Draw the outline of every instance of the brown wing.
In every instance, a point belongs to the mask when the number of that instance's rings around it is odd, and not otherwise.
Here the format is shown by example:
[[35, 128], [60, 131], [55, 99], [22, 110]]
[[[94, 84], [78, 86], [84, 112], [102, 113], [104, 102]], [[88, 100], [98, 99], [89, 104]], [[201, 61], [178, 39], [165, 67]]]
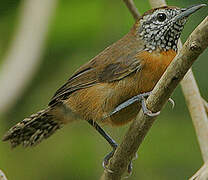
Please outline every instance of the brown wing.
[[53, 105], [60, 101], [68, 98], [70, 94], [80, 89], [86, 88], [94, 85], [101, 82], [110, 82], [117, 81], [123, 78], [140, 69], [140, 63], [135, 56], [142, 48], [137, 49], [125, 46], [126, 40], [124, 44], [124, 39], [122, 39], [111, 46], [107, 48], [97, 56], [86, 64], [79, 68], [61, 88], [57, 90], [57, 91], [50, 101], [49, 105]]

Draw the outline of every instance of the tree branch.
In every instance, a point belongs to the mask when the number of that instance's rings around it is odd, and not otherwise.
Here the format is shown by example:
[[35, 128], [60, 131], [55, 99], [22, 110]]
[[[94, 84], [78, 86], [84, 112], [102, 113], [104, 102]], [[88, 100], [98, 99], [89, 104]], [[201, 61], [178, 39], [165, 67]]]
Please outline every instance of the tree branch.
[[166, 1], [164, 0], [149, 0], [149, 2], [152, 8], [155, 8], [163, 6], [167, 6]]
[[[208, 156], [208, 143], [207, 138], [208, 132], [207, 115], [205, 111], [203, 102], [202, 102], [200, 93], [195, 79], [192, 71], [191, 68], [185, 77], [181, 82], [182, 89], [188, 106], [189, 111], [191, 115], [192, 119], [196, 132], [200, 147], [202, 154], [204, 160], [207, 160]], [[166, 0], [149, 0], [150, 4], [155, 8], [156, 7], [163, 6], [167, 5], [165, 1]], [[179, 41], [179, 49], [181, 49], [182, 45], [181, 41]]]
[[184, 94], [189, 111], [192, 118], [193, 122], [196, 132], [198, 140], [204, 161], [207, 161], [208, 159], [208, 140], [207, 142], [208, 136], [208, 121], [207, 116], [202, 99], [200, 95], [200, 93], [193, 75], [191, 71], [189, 71], [186, 75], [181, 83]]
[[0, 180], [7, 180], [6, 176], [5, 175], [1, 169], [0, 171]]
[[195, 174], [188, 180], [207, 180], [208, 178], [208, 162], [206, 162]]
[[[203, 98], [203, 102], [202, 102], [200, 93], [195, 79], [192, 71], [191, 68], [184, 78], [181, 83], [183, 93], [185, 97], [188, 108], [191, 115], [192, 119], [196, 132], [200, 147], [202, 154], [203, 159], [206, 161], [208, 157], [208, 144], [207, 137], [208, 133], [207, 116], [206, 111], [208, 114], [208, 104]], [[204, 168], [205, 164], [197, 173], [197, 177], [196, 179], [204, 180], [204, 179], [208, 178], [208, 173], [204, 171], [208, 171], [208, 168]], [[165, 0], [149, 0], [153, 8], [154, 7], [162, 6], [166, 5], [166, 4]], [[179, 43], [179, 48], [183, 47], [182, 46], [181, 40]], [[194, 179], [195, 175], [194, 175], [192, 180]], [[208, 163], [206, 163], [206, 167], [207, 165]], [[202, 173], [201, 174], [201, 175], [198, 174]]]
[[[208, 16], [193, 32], [188, 39], [179, 53], [174, 59], [153, 90], [152, 93], [146, 101], [148, 109], [154, 112], [160, 111], [169, 98], [173, 91], [185, 75], [193, 63], [197, 58], [204, 50], [208, 45], [208, 33], [207, 35], [208, 27]], [[144, 115], [141, 109], [135, 121], [133, 121], [123, 140], [121, 144], [116, 151], [109, 164], [109, 168], [113, 173], [109, 171], [105, 170], [102, 179], [105, 180], [120, 180], [122, 175], [125, 171], [127, 166], [134, 156], [148, 131], [151, 127], [156, 117], [151, 117]]]
[[202, 97], [203, 104], [204, 102], [204, 107], [206, 111], [207, 115], [208, 113], [208, 102], [203, 98]]
[[140, 16], [140, 14], [138, 10], [135, 5], [133, 0], [123, 0], [126, 5], [134, 18], [136, 21]]

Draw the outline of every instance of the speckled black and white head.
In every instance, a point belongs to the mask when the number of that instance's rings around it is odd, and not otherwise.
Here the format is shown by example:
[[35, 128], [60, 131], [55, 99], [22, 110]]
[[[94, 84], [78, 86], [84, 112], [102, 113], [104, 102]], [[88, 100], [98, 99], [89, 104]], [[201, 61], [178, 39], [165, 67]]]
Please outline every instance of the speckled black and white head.
[[155, 50], [167, 51], [171, 49], [177, 51], [177, 48], [178, 40], [180, 36], [187, 19], [189, 15], [193, 13], [199, 9], [204, 6], [206, 6], [205, 4], [201, 4], [199, 5], [195, 5], [188, 8], [169, 7], [167, 6], [154, 9], [147, 11], [139, 20], [138, 34], [145, 42], [145, 50], [151, 52]]

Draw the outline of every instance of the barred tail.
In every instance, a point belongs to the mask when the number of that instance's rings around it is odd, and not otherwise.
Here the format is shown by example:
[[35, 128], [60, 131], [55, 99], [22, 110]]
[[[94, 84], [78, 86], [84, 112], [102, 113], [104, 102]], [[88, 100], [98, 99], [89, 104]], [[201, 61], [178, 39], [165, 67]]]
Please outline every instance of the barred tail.
[[51, 135], [62, 126], [61, 122], [57, 121], [56, 121], [54, 116], [50, 114], [50, 108], [47, 108], [47, 109], [40, 111], [37, 113], [32, 115], [28, 118], [26, 118], [22, 121], [14, 126], [4, 135], [3, 140], [4, 141], [10, 141], [12, 147], [15, 147], [21, 144], [25, 147], [37, 145], [39, 143], [44, 139], [48, 138]]

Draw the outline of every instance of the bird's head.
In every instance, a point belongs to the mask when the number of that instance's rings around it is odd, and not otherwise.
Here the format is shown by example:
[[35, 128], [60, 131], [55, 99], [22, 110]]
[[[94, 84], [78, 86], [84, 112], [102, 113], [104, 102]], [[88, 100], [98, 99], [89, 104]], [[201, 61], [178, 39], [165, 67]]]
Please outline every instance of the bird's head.
[[188, 17], [193, 13], [200, 9], [202, 7], [207, 6], [204, 4], [200, 4], [198, 5], [194, 5], [190, 7], [186, 8], [184, 8], [172, 7], [168, 6], [152, 9], [143, 14], [138, 20], [136, 24], [136, 32], [139, 37], [144, 40], [145, 44], [145, 50], [151, 52], [157, 49], [164, 51], [167, 51], [171, 49], [177, 51], [177, 43]]

